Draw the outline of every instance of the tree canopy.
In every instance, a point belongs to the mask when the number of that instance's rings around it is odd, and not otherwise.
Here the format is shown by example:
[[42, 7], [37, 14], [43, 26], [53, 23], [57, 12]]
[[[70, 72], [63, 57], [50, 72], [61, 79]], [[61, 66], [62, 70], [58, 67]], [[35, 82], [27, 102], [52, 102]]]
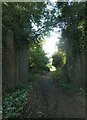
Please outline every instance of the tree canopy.
[[87, 41], [85, 37], [85, 7], [86, 9], [85, 3], [79, 3], [81, 2], [77, 3], [72, 2], [70, 3], [57, 3], [57, 7], [60, 9], [61, 13], [59, 16], [60, 26], [62, 31], [62, 35], [60, 36], [62, 36], [60, 40], [60, 44], [59, 46], [60, 48], [65, 50], [67, 54], [72, 55], [69, 57], [74, 56], [76, 56], [77, 52], [79, 54], [81, 51], [86, 50]]
[[16, 2], [4, 2], [2, 7], [3, 9], [2, 14], [3, 18], [2, 16], [2, 23], [4, 28], [5, 26], [5, 28], [10, 30], [14, 32], [17, 42], [19, 41], [23, 41], [26, 40], [30, 42], [28, 43], [36, 42], [40, 40], [44, 35], [48, 34], [49, 30], [49, 29], [53, 29], [50, 27], [52, 26], [51, 23], [54, 19], [54, 14], [53, 14], [55, 10], [56, 9], [52, 9], [50, 12], [47, 7], [48, 3], [43, 2], [39, 3], [41, 2], [20, 2], [22, 3]]

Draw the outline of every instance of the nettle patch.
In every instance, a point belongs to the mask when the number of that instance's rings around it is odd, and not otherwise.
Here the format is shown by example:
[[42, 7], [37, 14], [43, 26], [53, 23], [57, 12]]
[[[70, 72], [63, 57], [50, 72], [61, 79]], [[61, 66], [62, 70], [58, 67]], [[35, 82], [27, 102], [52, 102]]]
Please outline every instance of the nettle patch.
[[29, 92], [32, 88], [32, 86], [30, 85], [27, 86], [17, 90], [12, 93], [10, 93], [4, 96], [3, 99], [3, 118], [9, 118], [20, 117], [21, 115], [21, 111], [22, 113], [23, 108], [27, 101], [27, 97], [29, 93]]

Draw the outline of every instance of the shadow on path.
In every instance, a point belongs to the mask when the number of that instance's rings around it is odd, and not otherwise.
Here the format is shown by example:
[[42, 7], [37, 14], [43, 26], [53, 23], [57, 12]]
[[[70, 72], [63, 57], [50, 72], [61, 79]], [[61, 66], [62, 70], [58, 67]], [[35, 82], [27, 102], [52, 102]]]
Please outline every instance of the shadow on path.
[[26, 118], [85, 118], [85, 97], [74, 95], [70, 95], [66, 93], [64, 93], [64, 92], [58, 85], [58, 83], [57, 83], [51, 79], [51, 73], [48, 73], [44, 76], [43, 76], [34, 83], [32, 92], [31, 93], [29, 96], [28, 103], [27, 101], [26, 107], [25, 105], [23, 112], [23, 116], [21, 117]]

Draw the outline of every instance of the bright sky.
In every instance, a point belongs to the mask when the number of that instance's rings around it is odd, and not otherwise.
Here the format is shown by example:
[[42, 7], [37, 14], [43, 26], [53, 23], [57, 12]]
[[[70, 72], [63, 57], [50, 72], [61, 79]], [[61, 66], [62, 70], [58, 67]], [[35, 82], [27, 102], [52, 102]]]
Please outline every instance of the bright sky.
[[59, 35], [58, 32], [51, 32], [51, 36], [49, 37], [45, 37], [45, 41], [46, 39], [44, 46], [43, 44], [43, 48], [45, 52], [46, 54], [47, 52], [47, 56], [50, 57], [57, 51], [57, 48], [56, 43], [60, 42], [59, 41], [58, 37], [60, 37], [60, 33]]
[[57, 2], [59, 0], [50, 0], [50, 2]]

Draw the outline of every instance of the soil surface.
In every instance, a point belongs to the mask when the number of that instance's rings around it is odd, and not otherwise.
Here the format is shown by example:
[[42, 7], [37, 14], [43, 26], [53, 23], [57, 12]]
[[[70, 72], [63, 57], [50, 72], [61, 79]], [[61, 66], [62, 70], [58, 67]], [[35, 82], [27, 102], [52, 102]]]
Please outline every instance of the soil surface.
[[36, 80], [33, 86], [33, 88], [29, 96], [28, 102], [27, 103], [25, 107], [24, 108], [22, 116], [24, 118], [85, 118], [85, 97], [80, 95], [75, 95], [69, 94], [63, 91], [61, 87], [56, 82], [56, 81], [51, 79], [51, 73], [49, 73], [45, 75], [40, 78], [41, 79]]

